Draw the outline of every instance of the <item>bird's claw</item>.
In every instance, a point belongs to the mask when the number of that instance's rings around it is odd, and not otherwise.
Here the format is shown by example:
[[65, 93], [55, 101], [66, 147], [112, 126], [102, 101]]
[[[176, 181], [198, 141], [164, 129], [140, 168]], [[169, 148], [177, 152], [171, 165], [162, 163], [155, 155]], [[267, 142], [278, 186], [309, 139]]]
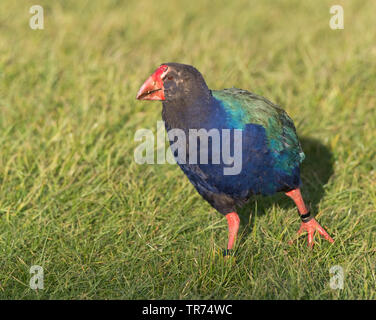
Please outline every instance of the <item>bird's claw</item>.
[[302, 222], [299, 230], [298, 231], [298, 235], [300, 235], [303, 231], [307, 231], [308, 235], [308, 245], [311, 249], [312, 248], [314, 244], [313, 238], [316, 231], [321, 235], [327, 240], [332, 243], [335, 241], [329, 236], [329, 235], [314, 218], [307, 222]]

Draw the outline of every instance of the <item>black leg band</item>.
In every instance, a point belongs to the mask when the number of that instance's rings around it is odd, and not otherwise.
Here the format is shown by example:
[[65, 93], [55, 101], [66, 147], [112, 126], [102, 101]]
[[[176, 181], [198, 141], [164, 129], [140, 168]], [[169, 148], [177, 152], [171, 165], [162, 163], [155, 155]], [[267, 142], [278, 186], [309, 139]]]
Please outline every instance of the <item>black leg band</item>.
[[234, 255], [233, 254], [233, 253], [231, 249], [224, 249], [223, 252], [223, 257], [228, 256]]
[[302, 222], [306, 223], [310, 221], [312, 218], [313, 220], [313, 216], [309, 213], [311, 212], [309, 210], [306, 214], [300, 215], [300, 217], [302, 221]]

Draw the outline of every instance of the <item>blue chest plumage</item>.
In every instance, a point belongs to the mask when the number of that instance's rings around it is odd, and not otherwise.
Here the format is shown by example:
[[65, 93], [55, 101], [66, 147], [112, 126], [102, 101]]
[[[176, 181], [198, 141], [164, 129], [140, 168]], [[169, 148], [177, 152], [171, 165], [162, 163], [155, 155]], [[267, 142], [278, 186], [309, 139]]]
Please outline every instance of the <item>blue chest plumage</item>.
[[[270, 148], [270, 144], [265, 127], [256, 123], [245, 123], [241, 120], [245, 118], [241, 108], [229, 111], [221, 100], [213, 98], [200, 119], [189, 119], [189, 126], [183, 128], [188, 134], [190, 129], [204, 129], [208, 131], [212, 129], [218, 130], [220, 139], [220, 147], [222, 151], [224, 139], [223, 130], [230, 132], [230, 156], [236, 156], [241, 163], [241, 169], [239, 173], [234, 175], [225, 174], [224, 169], [231, 167], [221, 157], [219, 163], [213, 163], [213, 146], [209, 140], [208, 149], [208, 164], [202, 164], [199, 159], [198, 164], [187, 163], [177, 162], [190, 181], [201, 195], [220, 212], [225, 214], [232, 210], [234, 205], [242, 205], [252, 194], [270, 195], [280, 191], [290, 190], [300, 185], [299, 165], [286, 167], [282, 165], [284, 161], [280, 158], [287, 156], [282, 153], [276, 153]], [[241, 154], [234, 154], [235, 143], [234, 138], [236, 129], [241, 130]], [[200, 141], [197, 145], [197, 154], [200, 154]], [[166, 122], [166, 130], [172, 129], [171, 125]], [[187, 142], [187, 151], [189, 147]]]

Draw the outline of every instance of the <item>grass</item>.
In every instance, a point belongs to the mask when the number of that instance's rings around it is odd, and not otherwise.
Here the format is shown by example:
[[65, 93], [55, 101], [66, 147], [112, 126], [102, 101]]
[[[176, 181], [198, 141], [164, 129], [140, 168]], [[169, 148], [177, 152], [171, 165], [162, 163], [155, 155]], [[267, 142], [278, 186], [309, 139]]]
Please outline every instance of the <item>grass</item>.
[[[35, 2], [2, 0], [0, 8], [0, 299], [376, 299], [376, 293], [376, 94], [376, 54], [375, 1], [368, 1], [204, 1], [37, 1], [45, 10], [45, 29], [35, 31], [29, 28], [29, 8]], [[220, 252], [227, 240], [226, 220], [202, 200], [176, 165], [137, 165], [133, 159], [135, 130], [142, 128], [156, 129], [156, 121], [161, 119], [161, 104], [135, 101], [135, 96], [140, 85], [159, 64], [168, 61], [175, 61], [194, 65], [202, 72], [210, 88], [240, 87], [265, 96], [284, 107], [294, 120], [307, 157], [302, 169], [304, 185], [303, 191], [322, 224], [336, 240], [333, 245], [318, 239], [314, 250], [307, 249], [305, 236], [288, 246], [299, 226], [299, 219], [292, 203], [282, 195], [269, 198], [255, 198], [242, 212], [241, 236], [237, 244], [236, 261], [222, 259]], [[329, 7], [334, 4], [342, 4], [345, 12], [345, 30], [329, 29]], [[43, 265], [45, 276], [43, 290], [30, 290], [29, 284], [31, 265]], [[343, 266], [345, 273], [344, 289], [331, 290], [329, 269], [335, 265]]]

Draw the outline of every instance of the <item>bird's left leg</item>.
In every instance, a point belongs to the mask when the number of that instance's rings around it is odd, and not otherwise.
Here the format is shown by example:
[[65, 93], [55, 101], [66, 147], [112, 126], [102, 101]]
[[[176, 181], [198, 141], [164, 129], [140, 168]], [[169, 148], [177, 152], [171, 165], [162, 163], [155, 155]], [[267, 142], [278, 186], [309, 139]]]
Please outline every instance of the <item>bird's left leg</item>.
[[238, 233], [240, 221], [238, 214], [235, 212], [231, 212], [226, 215], [226, 220], [227, 218], [229, 232], [227, 249], [224, 250], [223, 255], [225, 256], [229, 255], [232, 249], [236, 239]]
[[295, 203], [297, 207], [302, 221], [298, 234], [301, 234], [301, 232], [306, 231], [308, 232], [308, 246], [313, 248], [313, 238], [316, 231], [323, 236], [327, 240], [332, 243], [334, 241], [329, 235], [311, 215], [303, 200], [299, 187], [286, 193], [286, 195], [292, 199]]

